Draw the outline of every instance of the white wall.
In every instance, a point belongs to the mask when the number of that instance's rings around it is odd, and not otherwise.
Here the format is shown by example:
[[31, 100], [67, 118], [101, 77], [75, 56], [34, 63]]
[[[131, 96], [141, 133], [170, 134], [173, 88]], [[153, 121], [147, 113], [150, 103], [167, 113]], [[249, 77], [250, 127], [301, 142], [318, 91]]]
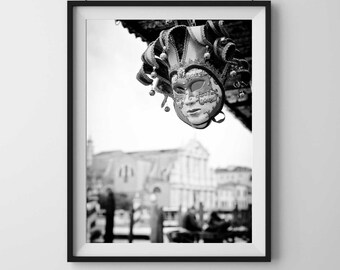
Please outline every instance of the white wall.
[[[336, 269], [339, 263], [340, 223], [339, 199], [340, 189], [339, 143], [340, 133], [339, 87], [340, 39], [338, 28], [340, 24], [340, 0], [274, 0], [272, 12], [272, 209], [272, 263], [215, 263], [216, 269], [297, 269]], [[13, 1], [1, 1], [0, 16], [0, 94], [0, 160], [1, 176], [0, 269], [16, 269], [138, 269], [172, 269], [174, 264], [154, 263], [135, 264], [121, 263], [66, 263], [66, 59], [66, 0], [17, 0]], [[183, 269], [205, 269], [211, 264], [177, 263], [176, 267]]]

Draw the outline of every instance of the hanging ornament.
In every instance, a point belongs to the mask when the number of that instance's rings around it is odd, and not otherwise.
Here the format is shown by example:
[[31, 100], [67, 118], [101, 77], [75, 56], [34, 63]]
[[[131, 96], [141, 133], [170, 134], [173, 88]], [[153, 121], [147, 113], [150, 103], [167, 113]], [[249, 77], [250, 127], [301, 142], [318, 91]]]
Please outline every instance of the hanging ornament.
[[245, 95], [244, 91], [243, 90], [239, 90], [238, 98], [239, 96], [239, 98], [243, 98]]
[[154, 96], [155, 94], [155, 92], [152, 88], [149, 92], [150, 97], [151, 96]]
[[209, 60], [211, 56], [209, 52], [209, 47], [207, 44], [206, 48], [206, 52], [204, 54], [204, 58], [205, 60]]
[[155, 70], [156, 70], [156, 68], [154, 65], [153, 69], [153, 73], [152, 71], [151, 76], [153, 79], [157, 78], [157, 74]]
[[164, 98], [161, 104], [161, 108], [165, 107], [164, 108], [165, 112], [169, 112], [170, 110], [171, 109], [167, 106], [165, 106], [167, 102], [168, 96], [169, 95], [164, 95]]
[[167, 58], [166, 50], [166, 46], [163, 46], [163, 51], [160, 55], [161, 60], [165, 61]]

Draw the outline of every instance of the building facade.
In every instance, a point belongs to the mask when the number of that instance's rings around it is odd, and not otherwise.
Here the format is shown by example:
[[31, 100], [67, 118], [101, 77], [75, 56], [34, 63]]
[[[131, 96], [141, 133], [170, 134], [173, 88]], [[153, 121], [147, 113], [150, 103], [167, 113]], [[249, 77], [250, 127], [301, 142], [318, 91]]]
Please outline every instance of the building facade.
[[185, 209], [193, 206], [197, 208], [201, 202], [205, 209], [212, 209], [215, 205], [215, 193], [216, 183], [212, 173], [208, 166], [209, 154], [205, 148], [196, 140], [192, 140], [185, 147], [172, 150], [168, 150], [138, 153], [136, 155], [150, 161], [153, 165], [148, 178], [146, 187], [149, 192], [157, 191], [161, 205], [173, 208], [177, 208], [181, 207]]
[[216, 179], [217, 185], [217, 193], [218, 209], [228, 211], [233, 211], [237, 205], [238, 210], [248, 210], [252, 202], [252, 170], [247, 167], [231, 166], [226, 168], [219, 168], [215, 170]]
[[[102, 187], [110, 187], [117, 193], [121, 193], [128, 194], [130, 198], [138, 197], [143, 205], [149, 205], [151, 196], [156, 196], [159, 205], [165, 207], [176, 209], [182, 208], [183, 211], [188, 208], [193, 206], [197, 209], [201, 203], [206, 211], [215, 209], [228, 210], [233, 210], [236, 205], [241, 209], [247, 209], [251, 201], [251, 169], [242, 167], [237, 167], [222, 169], [212, 169], [209, 165], [209, 152], [196, 140], [192, 140], [181, 148], [147, 151], [129, 152], [115, 151], [99, 153], [90, 158], [93, 182]], [[91, 141], [91, 151], [94, 149]]]

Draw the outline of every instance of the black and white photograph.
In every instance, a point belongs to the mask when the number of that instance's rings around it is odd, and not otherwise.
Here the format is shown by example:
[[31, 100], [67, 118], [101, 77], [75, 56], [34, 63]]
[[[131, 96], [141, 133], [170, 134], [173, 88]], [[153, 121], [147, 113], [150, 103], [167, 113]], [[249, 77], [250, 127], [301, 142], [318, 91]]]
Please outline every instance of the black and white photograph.
[[[254, 77], [253, 72], [264, 75], [261, 67], [256, 69], [254, 65], [254, 42], [262, 41], [265, 33], [261, 27], [254, 28], [253, 20], [248, 16], [233, 15], [234, 9], [224, 7], [231, 15], [217, 15], [203, 19], [193, 12], [192, 17], [174, 4], [169, 15], [163, 7], [156, 17], [153, 11], [149, 10], [150, 15], [126, 15], [118, 10], [102, 9], [102, 15], [98, 17], [90, 7], [83, 15], [90, 17], [81, 24], [76, 20], [74, 25], [82, 25], [82, 30], [75, 33], [84, 35], [82, 42], [78, 42], [76, 57], [83, 59], [84, 69], [77, 68], [75, 78], [84, 76], [75, 93], [76, 124], [83, 123], [77, 130], [75, 140], [78, 149], [82, 149], [82, 155], [75, 153], [76, 171], [82, 173], [75, 179], [76, 209], [86, 208], [86, 217], [75, 217], [75, 228], [82, 228], [82, 245], [90, 249], [114, 251], [116, 255], [137, 254], [148, 249], [152, 255], [165, 256], [196, 256], [209, 250], [211, 256], [216, 254], [243, 255], [260, 244], [264, 248], [266, 226], [264, 212], [266, 193], [263, 171], [266, 167], [263, 131], [266, 88], [259, 86], [259, 76]], [[258, 66], [262, 57], [257, 52], [255, 62]], [[253, 105], [263, 111], [253, 113]], [[258, 94], [253, 96], [253, 87]]]
[[96, 20], [87, 22], [87, 59], [88, 63], [87, 84], [87, 206], [88, 242], [111, 243], [148, 241], [154, 243], [172, 242], [179, 243], [218, 243], [251, 242], [252, 177], [251, 86], [251, 20], [214, 20], [200, 21], [188, 20]]

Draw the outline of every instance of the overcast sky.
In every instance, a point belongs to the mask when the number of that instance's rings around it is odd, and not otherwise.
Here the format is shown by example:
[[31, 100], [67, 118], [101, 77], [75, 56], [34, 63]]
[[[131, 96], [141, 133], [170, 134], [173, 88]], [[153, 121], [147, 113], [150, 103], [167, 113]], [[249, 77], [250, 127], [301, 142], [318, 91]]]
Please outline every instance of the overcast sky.
[[192, 139], [198, 139], [210, 154], [210, 166], [215, 167], [225, 167], [231, 165], [252, 166], [252, 134], [232, 115], [225, 110], [226, 118], [222, 124], [213, 123], [207, 128], [203, 130], [194, 129], [180, 120], [173, 109], [172, 101], [169, 97], [168, 104], [171, 112], [166, 112], [160, 107], [164, 95], [158, 94], [152, 97], [148, 94], [150, 88], [139, 83], [136, 79], [136, 75], [142, 64], [141, 55], [146, 48], [146, 43], [137, 38], [120, 25], [116, 25], [113, 20], [88, 20], [87, 29], [88, 33], [87, 98], [87, 134], [94, 142], [95, 153], [112, 150], [133, 151], [177, 148], [182, 146]]

